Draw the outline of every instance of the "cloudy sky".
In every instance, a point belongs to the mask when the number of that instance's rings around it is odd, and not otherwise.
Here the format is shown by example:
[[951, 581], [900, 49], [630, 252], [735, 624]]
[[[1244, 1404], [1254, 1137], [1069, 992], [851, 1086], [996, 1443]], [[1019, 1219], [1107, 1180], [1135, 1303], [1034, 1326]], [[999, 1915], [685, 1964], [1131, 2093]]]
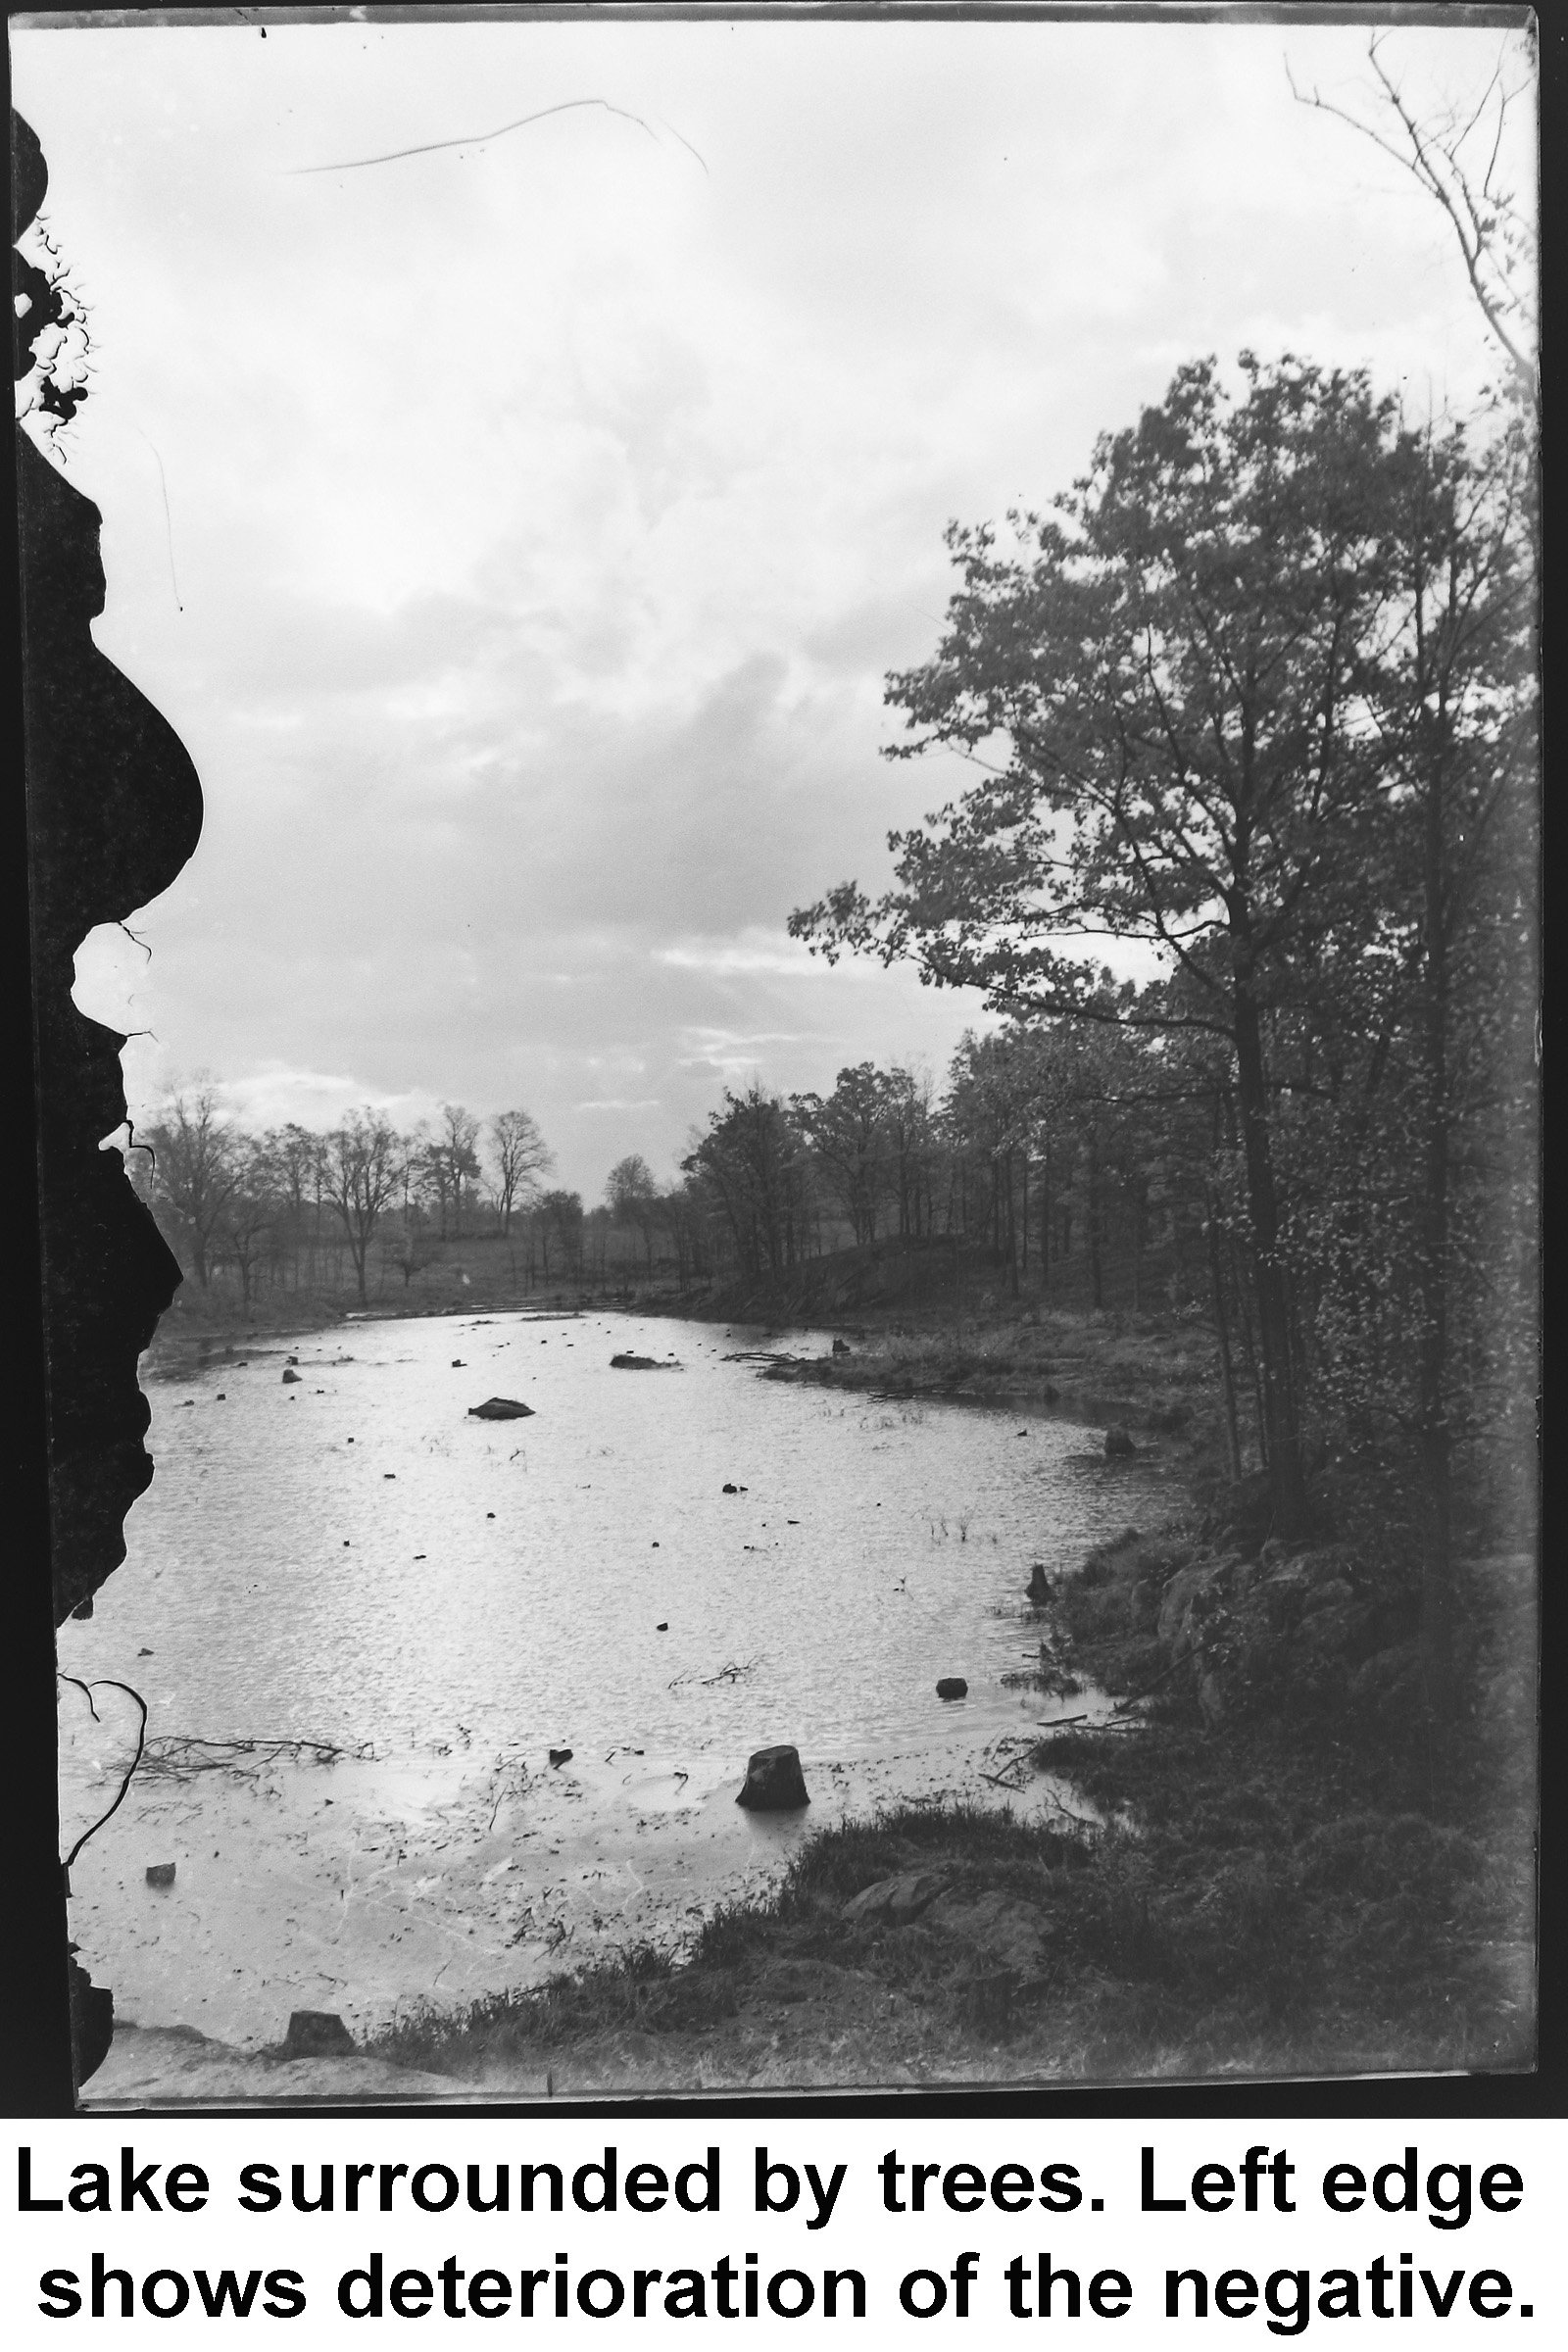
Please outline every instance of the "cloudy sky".
[[[109, 595], [97, 641], [173, 720], [202, 773], [208, 820], [196, 859], [125, 938], [96, 936], [78, 960], [78, 1001], [125, 1030], [131, 1106], [146, 1111], [172, 1076], [216, 1072], [249, 1117], [322, 1122], [367, 1100], [410, 1123], [444, 1099], [536, 1113], [569, 1182], [594, 1199], [618, 1154], [641, 1150], [662, 1176], [727, 1082], [824, 1088], [847, 1060], [920, 1058], [939, 1073], [977, 1002], [921, 990], [907, 973], [814, 963], [785, 936], [787, 912], [841, 878], [886, 879], [885, 832], [948, 798], [962, 770], [883, 762], [882, 675], [932, 649], [948, 591], [943, 526], [1047, 499], [1193, 355], [1251, 348], [1366, 367], [1418, 409], [1470, 396], [1490, 369], [1456, 252], [1422, 196], [1363, 141], [1293, 102], [1285, 72], [1347, 97], [1365, 84], [1365, 30], [1275, 24], [495, 23], [74, 28], [12, 23], [16, 103], [39, 132], [52, 173], [46, 220], [92, 310], [94, 388], [57, 454], [102, 510]], [[1495, 29], [1394, 32], [1385, 53], [1420, 96], [1480, 90], [1506, 41]]]

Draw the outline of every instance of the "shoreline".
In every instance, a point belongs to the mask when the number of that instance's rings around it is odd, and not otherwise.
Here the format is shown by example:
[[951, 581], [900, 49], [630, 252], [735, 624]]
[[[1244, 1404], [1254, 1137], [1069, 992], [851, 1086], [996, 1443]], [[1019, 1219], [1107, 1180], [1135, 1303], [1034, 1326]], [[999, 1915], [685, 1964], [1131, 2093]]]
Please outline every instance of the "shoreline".
[[[1090, 1678], [1124, 1701], [1110, 1725], [1043, 1731], [1019, 1807], [1060, 1774], [1111, 1827], [1004, 1811], [901, 1802], [810, 1834], [775, 1891], [711, 1911], [683, 1955], [642, 1946], [516, 1991], [410, 2012], [361, 2045], [364, 2056], [478, 2097], [722, 2089], [1153, 2080], [1529, 2066], [1534, 2045], [1533, 1560], [1477, 1541], [1466, 1576], [1468, 1711], [1435, 1764], [1422, 1712], [1406, 1564], [1381, 1525], [1382, 1484], [1330, 1469], [1318, 1479], [1324, 1535], [1287, 1551], [1258, 1532], [1255, 1483], [1228, 1479], [1209, 1333], [1173, 1317], [1076, 1314], [1032, 1303], [966, 1318], [967, 1332], [899, 1312], [838, 1324], [850, 1351], [801, 1357], [776, 1315], [749, 1325], [782, 1344], [756, 1351], [761, 1377], [895, 1397], [1028, 1405], [1159, 1446], [1189, 1501], [1158, 1527], [1128, 1531], [1037, 1596], [1041, 1690]], [[713, 1325], [730, 1316], [643, 1300], [636, 1311]], [[451, 1313], [542, 1312], [474, 1302]], [[271, 1331], [247, 1336], [254, 1352], [282, 1344]]]

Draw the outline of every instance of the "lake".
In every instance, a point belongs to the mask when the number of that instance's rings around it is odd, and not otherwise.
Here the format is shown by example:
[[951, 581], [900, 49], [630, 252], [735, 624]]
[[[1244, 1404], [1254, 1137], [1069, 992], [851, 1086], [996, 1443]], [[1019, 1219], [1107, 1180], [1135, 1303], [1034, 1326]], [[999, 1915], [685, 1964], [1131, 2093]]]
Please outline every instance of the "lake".
[[[73, 1935], [128, 2022], [186, 2026], [253, 2047], [277, 2040], [292, 2007], [333, 2007], [361, 2030], [415, 1998], [468, 1999], [647, 1936], [674, 1943], [709, 1907], [770, 1884], [808, 1828], [905, 1796], [1004, 1801], [1006, 1769], [1037, 1720], [1096, 1707], [1007, 1686], [1036, 1653], [1040, 1634], [1023, 1601], [1032, 1562], [1070, 1571], [1091, 1544], [1159, 1506], [1158, 1452], [1107, 1463], [1098, 1433], [1033, 1408], [897, 1402], [760, 1378], [747, 1349], [826, 1352], [830, 1338], [592, 1314], [557, 1320], [506, 1315], [356, 1322], [149, 1385], [156, 1479], [127, 1521], [128, 1560], [58, 1642], [63, 1674], [126, 1681], [147, 1699], [150, 1739], [320, 1740], [341, 1757], [156, 1746], [122, 1806], [73, 1867]], [[118, 1692], [62, 1692], [62, 1813], [67, 1846], [113, 1795], [135, 1711]], [[750, 1749], [783, 1740], [800, 1747], [813, 1803], [803, 1816], [756, 1816], [733, 1804]], [[484, 1423], [467, 1410], [495, 1394], [527, 1402], [533, 1418]], [[1036, 1778], [1018, 1803], [1073, 1807], [1072, 1791]], [[680, 1360], [678, 1372], [612, 1370], [619, 1351]], [[964, 1676], [967, 1699], [939, 1702], [938, 1677]], [[172, 1861], [173, 1886], [148, 1886], [146, 1866]]]

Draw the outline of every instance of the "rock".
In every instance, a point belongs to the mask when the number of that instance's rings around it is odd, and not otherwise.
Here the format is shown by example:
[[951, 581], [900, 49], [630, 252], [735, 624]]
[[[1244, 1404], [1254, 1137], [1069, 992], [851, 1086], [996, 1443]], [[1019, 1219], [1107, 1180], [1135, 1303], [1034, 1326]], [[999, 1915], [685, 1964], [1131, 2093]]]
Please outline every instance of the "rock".
[[305, 2058], [339, 2055], [356, 2055], [356, 2045], [342, 2018], [336, 2013], [301, 2010], [291, 2013], [280, 2054], [287, 2058]]
[[929, 1869], [903, 1874], [877, 1883], [858, 1893], [843, 1906], [842, 1917], [847, 1921], [902, 1926], [911, 1923], [948, 1890], [951, 1882], [945, 1872]]
[[1125, 1425], [1117, 1422], [1106, 1429], [1104, 1440], [1104, 1453], [1107, 1458], [1130, 1457], [1137, 1450], [1131, 1436]]
[[1190, 1618], [1194, 1602], [1200, 1594], [1206, 1597], [1215, 1588], [1222, 1572], [1218, 1563], [1204, 1562], [1179, 1570], [1166, 1587], [1162, 1596], [1155, 1630], [1160, 1643], [1177, 1655], [1185, 1655], [1192, 1645]]
[[969, 1899], [956, 1892], [944, 1892], [931, 1904], [926, 1915], [925, 1926], [958, 1936], [982, 1948], [989, 1963], [1027, 1976], [1039, 1972], [1047, 1917], [1041, 1909], [1003, 1889], [993, 1889]]
[[299, 1384], [301, 1375], [291, 1367], [285, 1367], [281, 1375], [281, 1385]]
[[91, 1619], [94, 1615], [94, 1596], [90, 1593], [70, 1613], [74, 1619], [82, 1620]]
[[734, 1494], [741, 1491], [735, 1484], [726, 1482], [723, 1486], [721, 1491], [727, 1494]]
[[1043, 1562], [1032, 1562], [1027, 1596], [1032, 1604], [1038, 1607], [1047, 1605], [1052, 1597], [1049, 1575]]
[[533, 1416], [534, 1409], [519, 1401], [495, 1396], [476, 1407], [468, 1408], [468, 1416], [493, 1421], [501, 1421]]
[[114, 2031], [114, 2006], [111, 1988], [94, 1985], [88, 1972], [73, 1958], [70, 1963], [70, 2011], [74, 2072], [78, 2086], [96, 2073], [107, 2056]]
[[966, 1680], [960, 1677], [947, 1677], [937, 1680], [936, 1692], [940, 1700], [949, 1701], [962, 1699], [967, 1695], [968, 1686]]
[[451, 1368], [466, 1368], [465, 1359], [451, 1359]]
[[668, 1621], [660, 1621], [656, 1626], [656, 1631], [662, 1633], [668, 1631]]
[[627, 1352], [621, 1352], [611, 1356], [611, 1368], [622, 1369], [662, 1371], [684, 1368], [671, 1356], [662, 1361], [649, 1357]]
[[846, 1355], [852, 1352], [849, 1344], [841, 1338], [835, 1337], [832, 1344], [832, 1354], [837, 1355]]
[[753, 1752], [748, 1761], [745, 1782], [735, 1800], [745, 1808], [765, 1811], [799, 1810], [809, 1802], [797, 1747], [783, 1743]]
[[559, 1768], [571, 1760], [574, 1751], [568, 1747], [548, 1749], [548, 1759], [552, 1768]]
[[176, 1866], [172, 1861], [147, 1866], [145, 1872], [146, 1885], [162, 1887], [171, 1886], [175, 1882]]

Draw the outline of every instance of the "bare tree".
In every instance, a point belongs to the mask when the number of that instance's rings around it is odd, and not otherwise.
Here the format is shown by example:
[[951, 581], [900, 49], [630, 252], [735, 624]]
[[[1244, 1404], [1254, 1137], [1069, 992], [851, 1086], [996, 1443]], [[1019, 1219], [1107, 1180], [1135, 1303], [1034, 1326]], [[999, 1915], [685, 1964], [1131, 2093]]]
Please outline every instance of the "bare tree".
[[233, 1140], [234, 1185], [217, 1222], [217, 1236], [239, 1275], [243, 1305], [248, 1309], [253, 1302], [257, 1267], [268, 1238], [273, 1232], [286, 1197], [281, 1176], [266, 1139], [240, 1135]]
[[240, 1181], [237, 1129], [223, 1112], [218, 1089], [208, 1080], [198, 1080], [192, 1089], [174, 1091], [146, 1136], [154, 1152], [155, 1196], [179, 1238], [184, 1240], [199, 1288], [208, 1289], [220, 1219]]
[[461, 1105], [445, 1102], [440, 1106], [440, 1123], [434, 1148], [444, 1161], [454, 1211], [454, 1238], [461, 1238], [461, 1217], [465, 1183], [479, 1178], [480, 1168], [476, 1150], [480, 1122]]
[[1367, 42], [1372, 80], [1358, 108], [1298, 86], [1287, 61], [1287, 75], [1298, 102], [1334, 117], [1357, 131], [1407, 172], [1443, 212], [1458, 245], [1471, 288], [1488, 328], [1508, 361], [1517, 394], [1539, 419], [1538, 330], [1538, 240], [1533, 215], [1505, 183], [1503, 154], [1509, 116], [1528, 100], [1534, 44], [1526, 33], [1526, 66], [1507, 44], [1474, 106], [1450, 100], [1421, 111], [1383, 57], [1385, 34], [1375, 31]]
[[502, 1215], [504, 1235], [510, 1236], [514, 1208], [536, 1189], [537, 1177], [554, 1169], [554, 1155], [549, 1150], [534, 1118], [521, 1108], [505, 1111], [492, 1117], [487, 1131], [497, 1177], [496, 1195]]
[[402, 1188], [406, 1148], [393, 1129], [372, 1107], [353, 1112], [326, 1141], [325, 1186], [343, 1225], [354, 1266], [361, 1305], [368, 1305], [366, 1274], [368, 1247], [383, 1211], [398, 1196]]

